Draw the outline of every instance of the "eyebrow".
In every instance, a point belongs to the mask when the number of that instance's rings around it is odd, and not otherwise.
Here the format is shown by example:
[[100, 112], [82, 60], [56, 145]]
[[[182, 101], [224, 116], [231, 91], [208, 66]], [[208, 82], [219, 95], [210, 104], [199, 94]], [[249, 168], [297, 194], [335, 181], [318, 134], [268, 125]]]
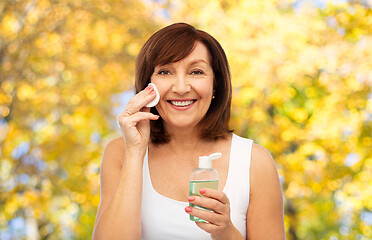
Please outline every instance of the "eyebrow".
[[[196, 60], [192, 60], [188, 65], [193, 66], [191, 65], [195, 65], [199, 63], [203, 63], [207, 65], [208, 65], [208, 62], [206, 60], [202, 59], [194, 59]], [[154, 68], [159, 67], [163, 67], [173, 64], [171, 63], [166, 63], [168, 64], [160, 65], [159, 65]]]
[[200, 63], [204, 63], [208, 65], [208, 62], [206, 60], [202, 59], [194, 59], [196, 60], [192, 60], [189, 64], [190, 65], [194, 65]]

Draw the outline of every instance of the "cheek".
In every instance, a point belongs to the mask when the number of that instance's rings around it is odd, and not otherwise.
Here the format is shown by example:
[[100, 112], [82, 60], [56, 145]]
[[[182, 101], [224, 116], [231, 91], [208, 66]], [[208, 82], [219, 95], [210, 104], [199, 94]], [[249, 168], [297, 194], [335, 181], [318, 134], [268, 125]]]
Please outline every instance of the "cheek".
[[200, 96], [209, 98], [209, 97], [211, 98], [213, 94], [213, 83], [204, 83], [200, 84], [196, 84], [194, 85], [194, 89], [198, 89], [197, 90]]
[[169, 85], [168, 87], [166, 81], [159, 79], [155, 78], [156, 77], [151, 77], [151, 83], [155, 84], [160, 95], [160, 98], [162, 98], [165, 94], [169, 88]]
[[163, 111], [161, 110], [166, 106], [164, 105], [168, 103], [164, 101], [164, 97], [166, 94], [169, 88], [165, 82], [163, 81], [158, 80], [154, 78], [151, 78], [151, 83], [155, 84], [159, 93], [160, 97], [160, 101], [159, 102], [156, 106], [156, 108], [160, 115]]

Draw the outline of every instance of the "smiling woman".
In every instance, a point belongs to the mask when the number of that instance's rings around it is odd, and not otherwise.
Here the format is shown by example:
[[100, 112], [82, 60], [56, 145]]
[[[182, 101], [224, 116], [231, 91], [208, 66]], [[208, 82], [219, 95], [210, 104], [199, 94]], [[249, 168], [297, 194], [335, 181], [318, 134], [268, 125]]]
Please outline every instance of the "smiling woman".
[[[179, 23], [164, 28], [155, 33], [145, 44], [138, 55], [136, 66], [136, 94], [117, 118], [123, 137], [112, 140], [106, 147], [101, 164], [101, 200], [97, 215], [93, 239], [141, 239], [145, 240], [170, 239], [285, 239], [284, 228], [282, 195], [275, 164], [269, 152], [249, 139], [243, 138], [231, 133], [228, 126], [231, 101], [231, 81], [228, 63], [222, 47], [212, 36], [187, 24]], [[190, 173], [197, 165], [199, 156], [206, 156], [218, 152], [223, 156], [214, 162], [213, 168], [219, 172], [218, 189], [202, 188], [199, 196], [189, 196], [188, 185]], [[160, 94], [159, 102], [154, 108], [145, 107]], [[189, 220], [189, 215], [194, 219], [202, 219], [206, 221], [195, 223]]]

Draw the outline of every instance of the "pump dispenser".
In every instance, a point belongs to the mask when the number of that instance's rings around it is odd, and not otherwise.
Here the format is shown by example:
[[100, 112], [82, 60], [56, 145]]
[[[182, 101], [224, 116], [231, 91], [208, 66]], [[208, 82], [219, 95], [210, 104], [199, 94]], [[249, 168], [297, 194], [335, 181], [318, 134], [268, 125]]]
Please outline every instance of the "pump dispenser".
[[[220, 153], [214, 153], [208, 156], [199, 156], [199, 164], [198, 168], [193, 169], [190, 176], [189, 191], [190, 196], [202, 196], [199, 191], [200, 189], [204, 188], [208, 188], [217, 190], [218, 188], [219, 175], [217, 171], [212, 168], [212, 160], [216, 159], [221, 158], [222, 154]], [[207, 222], [204, 220], [190, 215], [190, 220], [198, 222]], [[189, 206], [209, 211], [213, 211], [212, 210], [195, 205], [190, 203]]]

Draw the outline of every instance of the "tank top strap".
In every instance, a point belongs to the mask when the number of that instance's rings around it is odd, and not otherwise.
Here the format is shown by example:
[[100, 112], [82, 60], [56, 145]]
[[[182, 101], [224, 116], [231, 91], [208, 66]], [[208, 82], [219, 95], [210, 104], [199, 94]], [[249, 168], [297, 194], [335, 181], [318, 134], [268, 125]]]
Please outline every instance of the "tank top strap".
[[230, 156], [229, 171], [228, 177], [224, 191], [228, 197], [230, 201], [231, 215], [231, 219], [234, 225], [241, 233], [245, 238], [246, 234], [246, 216], [248, 208], [250, 195], [250, 174], [251, 156], [253, 141], [250, 139], [243, 138], [234, 134], [233, 135], [232, 144]]
[[149, 183], [151, 183], [150, 175], [149, 175], [148, 158], [148, 148], [147, 148], [143, 162], [143, 187], [145, 186]]
[[148, 147], [143, 161], [143, 183], [142, 187], [143, 191], [143, 195], [145, 195], [145, 199], [151, 199], [159, 197], [157, 196], [157, 192], [153, 188], [151, 180], [151, 178], [149, 170], [148, 155]]
[[[251, 155], [253, 143], [253, 140], [241, 137], [237, 135], [233, 134], [233, 141], [231, 149], [230, 157], [229, 170], [229, 174], [227, 183], [230, 184], [225, 188], [226, 192], [232, 189], [237, 189], [236, 186], [242, 186], [243, 189], [248, 189], [246, 196], [248, 202], [249, 198], [250, 176]], [[244, 184], [244, 188], [243, 187], [242, 183]]]

